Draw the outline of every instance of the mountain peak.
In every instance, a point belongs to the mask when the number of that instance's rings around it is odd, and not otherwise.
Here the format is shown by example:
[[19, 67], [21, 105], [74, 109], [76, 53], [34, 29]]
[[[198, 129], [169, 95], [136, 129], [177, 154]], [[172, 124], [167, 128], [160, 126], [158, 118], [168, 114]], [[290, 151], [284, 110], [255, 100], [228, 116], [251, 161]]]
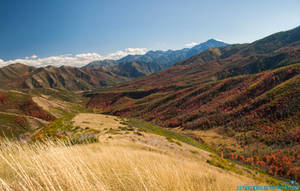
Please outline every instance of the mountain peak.
[[199, 51], [199, 53], [203, 51], [201, 50], [205, 47], [207, 48], [205, 49], [215, 47], [219, 47], [228, 45], [228, 44], [220, 40], [219, 40], [212, 38], [210, 39], [209, 39], [206, 41], [194, 46], [194, 47], [191, 48], [191, 52], [192, 51], [195, 49], [199, 49], [200, 47], [201, 51]]
[[209, 42], [223, 42], [224, 44], [224, 41], [222, 40], [212, 38], [208, 40], [207, 39], [206, 43]]

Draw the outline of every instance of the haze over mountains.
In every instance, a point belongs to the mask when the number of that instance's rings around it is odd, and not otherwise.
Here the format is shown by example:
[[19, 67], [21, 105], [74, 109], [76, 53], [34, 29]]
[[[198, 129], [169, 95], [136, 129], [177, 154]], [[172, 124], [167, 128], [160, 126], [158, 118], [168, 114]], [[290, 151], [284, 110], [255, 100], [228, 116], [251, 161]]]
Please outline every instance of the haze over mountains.
[[181, 50], [155, 51], [150, 51], [143, 55], [130, 55], [120, 59], [121, 60], [111, 60], [95, 61], [81, 68], [67, 66], [57, 67], [52, 66], [41, 68], [35, 68], [31, 66], [27, 66], [22, 64], [15, 64], [1, 68], [0, 71], [0, 79], [1, 83], [0, 88], [8, 89], [9, 88], [65, 88], [69, 90], [82, 90], [93, 89], [98, 87], [111, 85], [129, 80], [130, 78], [134, 78], [151, 74], [171, 66], [178, 61], [206, 50], [212, 47], [226, 46], [226, 43], [211, 39], [206, 42], [202, 43], [191, 48], [186, 48]]

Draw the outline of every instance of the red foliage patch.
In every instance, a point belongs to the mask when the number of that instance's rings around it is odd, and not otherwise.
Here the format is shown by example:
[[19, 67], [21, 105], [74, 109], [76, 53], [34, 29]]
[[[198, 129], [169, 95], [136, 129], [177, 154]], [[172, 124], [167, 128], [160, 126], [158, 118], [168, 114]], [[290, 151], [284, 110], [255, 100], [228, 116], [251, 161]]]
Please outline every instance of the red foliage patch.
[[7, 95], [1, 94], [0, 95], [0, 104], [8, 104], [9, 102], [6, 96]]
[[168, 124], [169, 127], [176, 127], [182, 124], [181, 123], [178, 119], [173, 119], [169, 121]]
[[298, 153], [297, 152], [293, 150], [287, 154], [285, 154], [281, 151], [267, 155], [267, 154], [260, 158], [261, 157], [246, 157], [242, 155], [234, 155], [233, 153], [225, 154], [223, 152], [223, 156], [228, 158], [232, 160], [236, 160], [250, 165], [256, 168], [260, 168], [264, 170], [268, 173], [274, 176], [279, 176], [295, 180], [300, 181], [300, 170], [298, 167], [294, 166], [294, 162], [296, 162]]
[[14, 121], [16, 123], [20, 125], [21, 127], [25, 128], [27, 126], [27, 122], [25, 118], [21, 116], [19, 116], [15, 118]]
[[27, 115], [38, 118], [48, 121], [53, 121], [55, 118], [47, 113], [39, 107], [31, 100], [28, 100], [24, 102], [24, 103], [19, 106], [22, 111]]

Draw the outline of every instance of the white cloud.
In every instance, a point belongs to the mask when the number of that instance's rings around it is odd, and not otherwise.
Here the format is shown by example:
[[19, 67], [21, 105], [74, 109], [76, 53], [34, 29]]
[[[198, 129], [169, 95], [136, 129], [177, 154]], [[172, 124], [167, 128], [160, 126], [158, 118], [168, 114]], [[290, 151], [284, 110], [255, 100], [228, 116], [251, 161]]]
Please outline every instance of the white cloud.
[[126, 56], [129, 55], [141, 55], [146, 53], [147, 51], [147, 49], [145, 48], [126, 48], [128, 49], [118, 51], [110, 54], [108, 55], [107, 55], [106, 59], [112, 59], [116, 60]]
[[185, 44], [186, 47], [192, 47], [198, 44], [196, 42], [192, 42], [190, 43]]
[[94, 60], [101, 59], [103, 59], [103, 57], [96, 53], [88, 53], [86, 54], [79, 54], [72, 56], [74, 55], [64, 55], [47, 57], [43, 58], [33, 57], [26, 57], [23, 59], [18, 59], [5, 61], [1, 63], [0, 62], [0, 66], [4, 66], [15, 63], [20, 63], [28, 65], [37, 67], [41, 67], [49, 65], [56, 66], [60, 66], [64, 65], [69, 66], [73, 66], [80, 67]]
[[5, 61], [1, 59], [0, 60], [0, 67], [6, 66], [10, 64], [16, 63], [20, 63], [32, 66], [39, 67], [43, 67], [48, 65], [57, 66], [63, 66], [61, 65], [80, 67], [85, 65], [91, 62], [96, 60], [113, 59], [119, 59], [130, 54], [132, 55], [139, 54], [145, 54], [147, 50], [144, 48], [126, 48], [128, 49], [118, 51], [107, 55], [103, 56], [97, 53], [85, 53], [73, 55], [72, 54], [68, 54], [56, 56], [46, 57], [42, 58], [38, 58], [38, 56], [34, 55], [27, 57], [19, 59]]

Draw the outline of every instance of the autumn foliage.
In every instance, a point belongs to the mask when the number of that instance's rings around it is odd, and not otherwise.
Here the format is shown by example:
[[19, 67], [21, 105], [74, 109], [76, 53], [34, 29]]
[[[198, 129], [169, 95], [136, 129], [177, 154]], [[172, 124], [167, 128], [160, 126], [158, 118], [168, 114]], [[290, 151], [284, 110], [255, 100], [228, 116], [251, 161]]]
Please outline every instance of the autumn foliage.
[[20, 125], [21, 127], [26, 128], [27, 126], [27, 122], [25, 118], [21, 116], [19, 116], [15, 118], [14, 121], [16, 123]]
[[20, 106], [19, 104], [19, 108], [24, 112], [24, 114], [34, 117], [42, 119], [48, 121], [53, 121], [55, 119], [54, 117], [50, 115], [39, 107], [31, 100], [27, 100], [25, 101]]
[[0, 94], [0, 104], [8, 104], [9, 103], [7, 98], [6, 95], [2, 94]]
[[253, 166], [253, 167], [262, 169], [266, 172], [274, 176], [279, 176], [295, 180], [300, 181], [300, 170], [299, 166], [295, 166], [294, 164], [300, 159], [300, 154], [298, 153], [294, 150], [285, 153], [283, 150], [270, 154], [266, 154], [262, 156], [256, 156], [256, 157], [240, 155], [232, 153], [227, 153], [221, 152], [219, 156], [224, 157], [240, 162]]
[[[134, 88], [139, 82], [151, 85], [144, 86], [142, 91], [135, 90], [131, 92], [122, 86], [117, 92], [105, 92], [93, 95], [87, 103], [87, 106], [99, 108], [106, 113], [128, 117], [142, 118], [165, 127], [181, 127], [184, 129], [191, 129], [204, 130], [222, 127], [224, 136], [231, 136], [236, 138], [241, 145], [249, 145], [255, 143], [260, 143], [270, 147], [275, 148], [273, 152], [277, 152], [279, 144], [284, 150], [292, 148], [296, 150], [296, 146], [300, 143], [299, 117], [300, 91], [300, 63], [270, 71], [264, 72], [249, 76], [245, 75], [207, 83], [197, 83], [206, 75], [188, 75], [186, 79], [193, 77], [193, 81], [189, 83], [171, 84], [154, 84], [150, 81], [138, 81], [129, 88]], [[297, 166], [299, 159], [291, 160], [291, 165], [286, 167], [283, 172], [279, 163], [269, 163], [263, 159], [263, 156], [250, 155], [257, 158], [249, 158], [250, 154], [230, 156], [235, 160], [244, 162], [266, 170], [268, 172], [274, 175], [288, 177], [296, 177], [297, 171], [294, 167]], [[280, 162], [287, 162], [284, 158], [278, 156]], [[179, 66], [181, 71], [185, 72], [184, 66]], [[165, 71], [165, 78], [168, 78], [169, 73]], [[235, 137], [236, 134], [244, 134], [244, 136]], [[157, 76], [161, 81], [164, 82], [162, 76]]]

